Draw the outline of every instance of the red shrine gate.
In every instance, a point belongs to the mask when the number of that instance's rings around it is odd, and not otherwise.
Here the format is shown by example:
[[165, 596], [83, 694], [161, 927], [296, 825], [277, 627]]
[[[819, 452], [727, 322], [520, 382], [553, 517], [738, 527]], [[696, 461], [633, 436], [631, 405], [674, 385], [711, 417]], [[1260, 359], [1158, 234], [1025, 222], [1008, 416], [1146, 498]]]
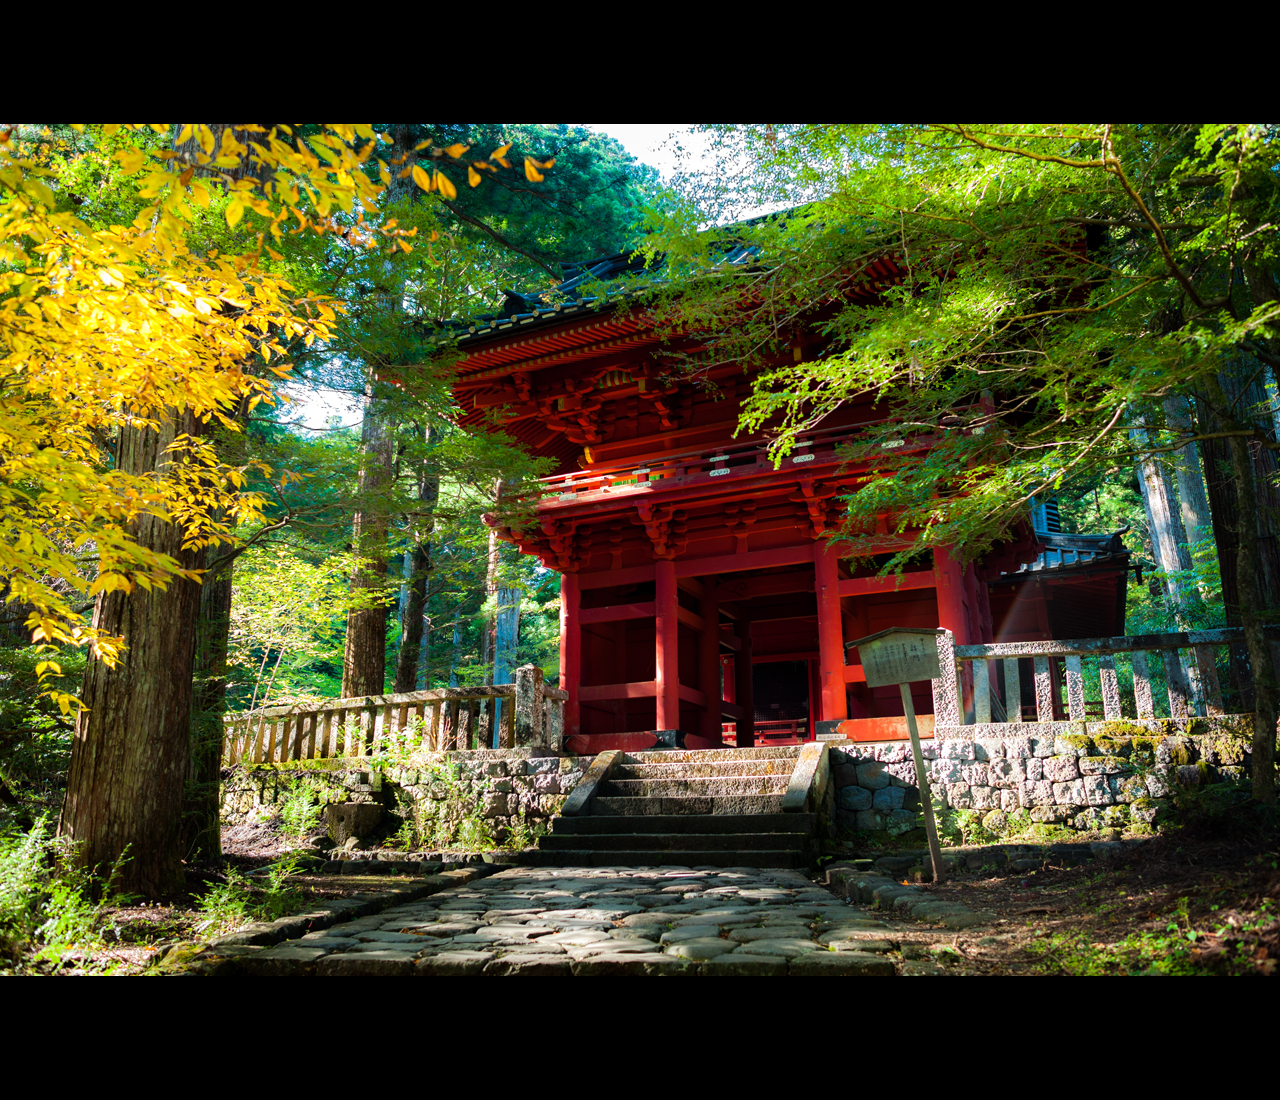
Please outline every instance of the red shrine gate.
[[[1058, 536], [1086, 540], [1056, 563], [1045, 556], [1047, 536], [1025, 528], [1021, 541], [968, 566], [941, 551], [898, 578], [876, 578], [874, 568], [854, 568], [824, 536], [838, 502], [861, 476], [855, 464], [842, 469], [835, 450], [858, 427], [881, 417], [870, 403], [843, 407], [806, 435], [777, 470], [766, 457], [764, 435], [734, 439], [740, 407], [753, 382], [737, 365], [715, 365], [712, 350], [688, 340], [678, 350], [661, 343], [646, 313], [623, 302], [605, 307], [579, 300], [552, 307], [511, 295], [511, 316], [475, 324], [462, 339], [456, 397], [473, 427], [498, 411], [503, 432], [530, 452], [558, 459], [529, 527], [500, 529], [500, 534], [562, 574], [560, 686], [570, 693], [565, 709], [566, 744], [578, 751], [649, 748], [657, 731], [683, 731], [688, 747], [719, 747], [726, 732], [741, 746], [780, 733], [811, 739], [817, 722], [853, 718], [855, 737], [906, 736], [897, 689], [868, 689], [859, 664], [845, 665], [844, 642], [890, 627], [947, 627], [958, 643], [1035, 640], [1054, 636], [1052, 589], [1066, 583], [1073, 598], [1058, 601], [1076, 636], [1122, 634], [1127, 551], [1091, 536]], [[673, 349], [707, 365], [697, 376], [664, 381]], [[911, 537], [891, 537], [881, 516], [875, 548], [887, 554], [912, 545]], [[923, 730], [932, 729], [930, 684], [912, 689]], [[902, 438], [903, 453], [923, 452], [935, 438], [928, 434]], [[593, 274], [626, 264], [626, 256], [601, 260]], [[801, 362], [809, 347], [801, 337], [786, 354]]]

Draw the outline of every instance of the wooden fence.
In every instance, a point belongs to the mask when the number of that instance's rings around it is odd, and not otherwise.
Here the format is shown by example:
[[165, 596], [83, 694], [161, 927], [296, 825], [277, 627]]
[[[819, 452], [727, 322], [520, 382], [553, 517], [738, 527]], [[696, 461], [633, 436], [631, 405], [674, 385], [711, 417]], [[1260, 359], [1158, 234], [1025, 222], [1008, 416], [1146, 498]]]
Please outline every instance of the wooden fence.
[[[964, 715], [966, 724], [1018, 722], [1033, 708], [1036, 722], [1055, 721], [1055, 709], [1074, 722], [1094, 717], [1116, 720], [1125, 716], [1116, 658], [1126, 654], [1130, 666], [1134, 712], [1139, 719], [1155, 718], [1155, 702], [1152, 687], [1152, 661], [1162, 664], [1171, 718], [1222, 716], [1225, 712], [1216, 651], [1221, 647], [1229, 647], [1228, 659], [1240, 680], [1248, 681], [1248, 661], [1242, 628], [1233, 628], [1170, 634], [976, 645], [950, 646], [950, 634], [939, 640], [940, 656], [953, 647], [954, 663], [943, 662], [943, 679], [934, 682], [936, 714]], [[1086, 701], [1084, 661], [1096, 662], [1100, 701]], [[1030, 697], [1024, 704], [1020, 663], [1030, 662]], [[958, 692], [962, 684], [971, 684], [971, 708], [960, 708]], [[1266, 627], [1266, 635], [1275, 654], [1280, 628]], [[965, 662], [971, 663], [971, 678], [965, 675]], [[1060, 659], [1061, 674], [1050, 665]], [[1058, 695], [1065, 686], [1065, 708]], [[1089, 713], [1100, 703], [1102, 714]]]
[[316, 707], [273, 707], [225, 720], [223, 763], [267, 763], [335, 757], [365, 757], [384, 749], [434, 751], [541, 746], [559, 751], [563, 735], [563, 706], [568, 693], [544, 686], [541, 670], [531, 665], [516, 670], [514, 684], [463, 688], [450, 688], [391, 695], [334, 699]]

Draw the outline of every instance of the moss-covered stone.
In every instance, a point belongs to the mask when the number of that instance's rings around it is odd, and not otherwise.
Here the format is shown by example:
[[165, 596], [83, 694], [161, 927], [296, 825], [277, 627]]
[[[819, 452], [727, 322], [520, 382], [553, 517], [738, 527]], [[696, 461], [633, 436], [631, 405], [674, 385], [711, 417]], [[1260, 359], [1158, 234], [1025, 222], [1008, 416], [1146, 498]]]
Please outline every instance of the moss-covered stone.
[[1101, 755], [1106, 756], [1127, 758], [1130, 754], [1133, 737], [1127, 736], [1105, 735], [1095, 737], [1094, 742]]
[[1110, 720], [1097, 724], [1101, 726], [1100, 736], [1111, 738], [1132, 738], [1147, 735], [1148, 731], [1146, 727], [1135, 722], [1120, 720]]
[[1085, 734], [1069, 734], [1064, 739], [1071, 748], [1075, 750], [1080, 755], [1092, 755], [1094, 751], [1094, 744], [1092, 738]]
[[1153, 822], [1159, 809], [1159, 803], [1149, 797], [1143, 797], [1135, 800], [1129, 807], [1129, 813], [1132, 821], [1147, 824]]

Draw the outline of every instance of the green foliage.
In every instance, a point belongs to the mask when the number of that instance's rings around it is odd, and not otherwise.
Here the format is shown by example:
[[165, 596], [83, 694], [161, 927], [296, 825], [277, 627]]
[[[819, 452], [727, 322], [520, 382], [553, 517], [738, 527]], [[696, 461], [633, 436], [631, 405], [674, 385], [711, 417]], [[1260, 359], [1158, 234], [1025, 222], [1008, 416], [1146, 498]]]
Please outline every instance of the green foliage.
[[302, 857], [291, 854], [270, 865], [253, 880], [233, 868], [225, 870], [222, 882], [205, 881], [207, 889], [198, 906], [203, 919], [195, 930], [212, 937], [235, 929], [250, 922], [275, 920], [296, 910], [305, 897], [295, 884], [302, 867]]
[[[28, 826], [42, 814], [57, 814], [62, 797], [64, 779], [70, 760], [73, 718], [62, 714], [44, 693], [35, 667], [51, 657], [44, 646], [0, 647], [0, 781], [5, 785], [0, 795], [0, 823], [9, 818]], [[56, 677], [44, 676], [46, 689], [51, 686], [60, 692], [77, 692], [85, 661], [84, 650], [67, 646], [55, 653], [60, 672]]]
[[101, 946], [117, 932], [109, 917], [112, 909], [129, 901], [115, 892], [114, 884], [125, 856], [102, 879], [76, 864], [72, 845], [51, 835], [47, 818], [41, 817], [27, 832], [10, 829], [0, 833], [0, 964], [22, 968], [37, 962], [59, 963], [70, 952]]
[[322, 809], [313, 789], [304, 779], [296, 779], [289, 785], [283, 798], [279, 800], [280, 815], [285, 834], [295, 840], [300, 841], [319, 824]]
[[[1253, 125], [1000, 126], [711, 126], [726, 171], [692, 180], [679, 206], [653, 221], [646, 251], [666, 256], [668, 282], [654, 294], [672, 326], [715, 334], [718, 359], [761, 368], [739, 425], [746, 432], [771, 426], [775, 459], [787, 455], [799, 434], [850, 401], [874, 402], [878, 414], [847, 453], [873, 475], [851, 496], [842, 530], [856, 548], [873, 543], [867, 518], [891, 514], [895, 531], [918, 530], [925, 546], [954, 545], [975, 556], [1011, 534], [1033, 496], [1051, 491], [1074, 493], [1132, 467], [1135, 455], [1169, 448], [1176, 433], [1158, 427], [1140, 444], [1128, 435], [1136, 416], [1161, 425], [1160, 403], [1170, 394], [1197, 395], [1234, 423], [1241, 413], [1221, 398], [1217, 374], [1231, 355], [1280, 366], [1280, 246], [1268, 231], [1280, 201], [1280, 146], [1273, 127]], [[788, 212], [708, 233], [702, 229], [746, 208], [784, 205]], [[776, 361], [794, 331], [814, 331], [817, 338], [800, 363]], [[730, 243], [756, 247], [758, 262], [729, 267], [718, 262]], [[871, 267], [892, 254], [902, 278], [880, 279]], [[846, 297], [839, 287], [875, 285], [876, 299]], [[1234, 258], [1246, 252], [1254, 265], [1245, 275]], [[1260, 438], [1253, 425], [1231, 429]], [[885, 567], [901, 567], [906, 550]]]

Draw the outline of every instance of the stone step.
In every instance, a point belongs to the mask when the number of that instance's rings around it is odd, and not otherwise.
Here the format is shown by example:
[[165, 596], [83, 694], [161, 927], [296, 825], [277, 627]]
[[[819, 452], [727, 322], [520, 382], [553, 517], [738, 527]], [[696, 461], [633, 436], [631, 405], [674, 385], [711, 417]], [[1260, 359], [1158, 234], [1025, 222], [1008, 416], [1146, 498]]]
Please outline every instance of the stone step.
[[731, 748], [696, 750], [683, 749], [649, 750], [626, 753], [624, 762], [645, 764], [682, 763], [708, 763], [714, 761], [781, 759], [795, 760], [799, 755], [802, 745], [790, 746], [766, 746], [755, 748]]
[[643, 846], [646, 850], [731, 851], [808, 851], [809, 837], [803, 833], [714, 833], [710, 834], [645, 832], [633, 834], [604, 833], [600, 834], [551, 834], [540, 837], [538, 843], [539, 850], [557, 851], [589, 849], [595, 851], [628, 851]]
[[741, 795], [636, 797], [597, 796], [592, 802], [592, 815], [698, 815], [781, 814], [783, 794], [739, 794]]
[[551, 824], [552, 835], [588, 834], [595, 836], [602, 834], [686, 833], [691, 834], [734, 833], [779, 833], [812, 835], [815, 825], [815, 814], [762, 812], [750, 814], [725, 813], [714, 815], [689, 814], [592, 816], [553, 818]]
[[607, 797], [651, 798], [660, 797], [706, 797], [748, 795], [781, 795], [785, 793], [790, 777], [789, 770], [786, 774], [758, 776], [714, 777], [697, 776], [684, 778], [607, 780], [600, 793]]
[[555, 851], [538, 849], [512, 854], [511, 863], [522, 866], [605, 867], [615, 866], [636, 867], [671, 865], [685, 867], [731, 867], [806, 868], [811, 862], [807, 853], [796, 850], [778, 850], [766, 851], [662, 850], [650, 849], [599, 851], [588, 849], [571, 849]]
[[610, 777], [615, 780], [689, 778], [720, 778], [740, 776], [790, 775], [794, 769], [795, 761], [789, 758], [769, 758], [753, 760], [738, 760], [703, 762], [654, 763], [636, 764], [626, 763], [616, 765]]

